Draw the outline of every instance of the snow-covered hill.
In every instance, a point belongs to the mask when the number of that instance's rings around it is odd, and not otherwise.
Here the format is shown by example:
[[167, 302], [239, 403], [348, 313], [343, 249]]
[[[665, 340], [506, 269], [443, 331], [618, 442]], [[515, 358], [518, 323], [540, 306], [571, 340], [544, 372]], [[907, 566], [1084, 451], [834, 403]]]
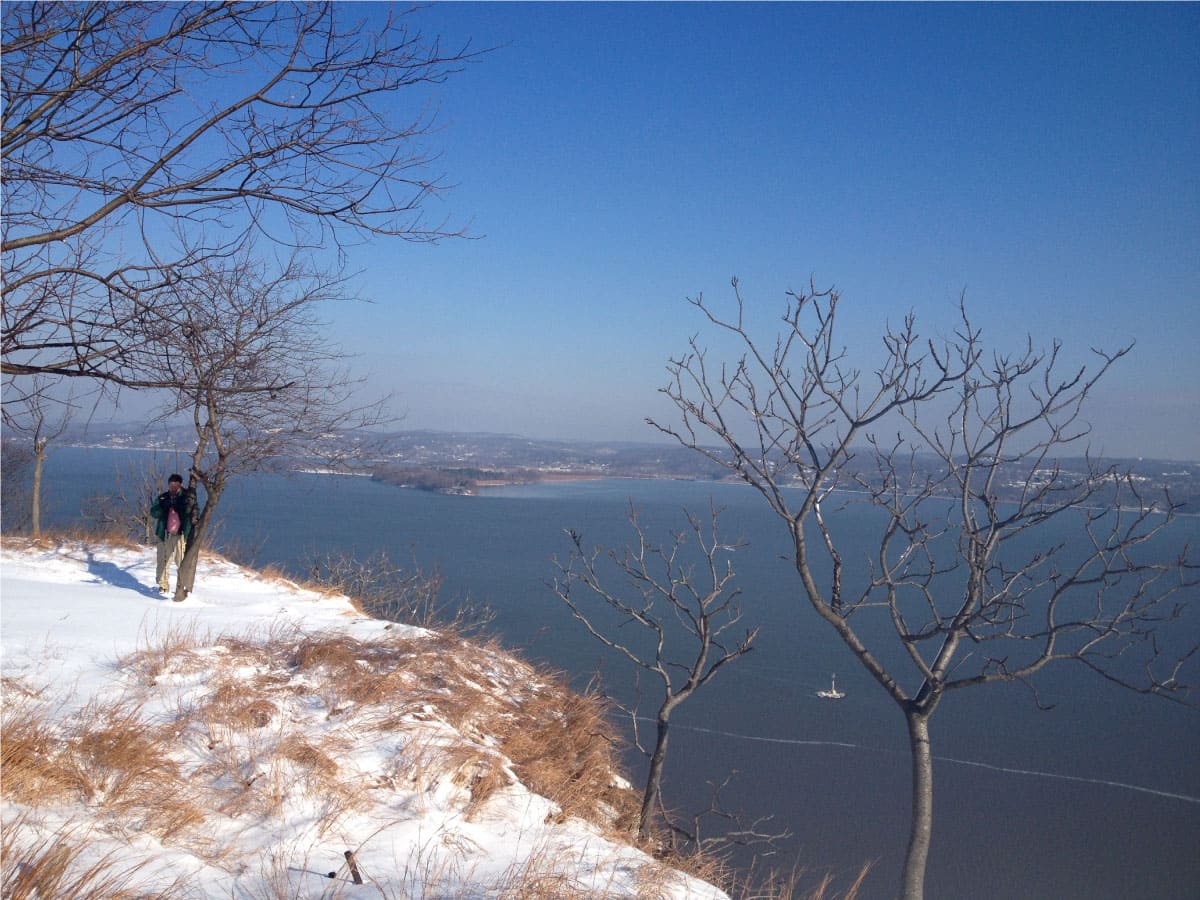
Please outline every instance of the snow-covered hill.
[[[456, 638], [362, 617], [345, 598], [323, 596], [213, 558], [202, 561], [195, 594], [179, 605], [155, 591], [153, 550], [72, 543], [39, 547], [7, 539], [0, 551], [0, 634], [3, 650], [3, 892], [5, 896], [152, 896], [189, 898], [426, 897], [725, 897], [718, 889], [664, 867], [621, 841], [618, 823], [630, 795], [613, 782], [603, 741], [586, 740], [595, 707], [505, 653]], [[536, 792], [538, 785], [553, 785], [554, 801]]]

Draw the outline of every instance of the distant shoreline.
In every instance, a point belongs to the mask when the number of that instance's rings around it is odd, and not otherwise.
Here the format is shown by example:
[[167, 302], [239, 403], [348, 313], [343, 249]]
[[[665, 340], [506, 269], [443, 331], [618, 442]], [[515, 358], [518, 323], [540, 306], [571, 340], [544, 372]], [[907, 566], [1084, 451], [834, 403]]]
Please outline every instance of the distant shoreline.
[[[612, 453], [599, 454], [604, 460], [552, 462], [546, 459], [543, 446], [527, 462], [513, 463], [507, 459], [485, 464], [487, 447], [466, 446], [466, 452], [457, 446], [443, 449], [443, 453], [456, 452], [452, 466], [433, 458], [411, 467], [412, 480], [407, 483], [382, 477], [378, 470], [340, 470], [322, 467], [318, 464], [299, 464], [293, 473], [375, 477], [394, 486], [450, 495], [477, 496], [484, 491], [531, 484], [563, 484], [595, 482], [616, 479], [683, 481], [701, 483], [744, 483], [738, 478], [711, 477], [713, 473], [681, 468], [664, 458], [663, 448], [642, 448], [650, 457], [609, 459]], [[1138, 482], [1157, 482], [1158, 478], [1176, 478], [1176, 484], [1169, 485], [1171, 498], [1186, 505], [1174, 515], [1191, 518], [1200, 517], [1200, 464], [1170, 460], [1150, 460], [1135, 477]], [[185, 465], [190, 455], [184, 451], [157, 447], [85, 443], [64, 443], [63, 449], [122, 453], [126, 452], [149, 453], [166, 458], [181, 457], [179, 465]], [[1104, 503], [1093, 503], [1077, 508], [1095, 511], [1118, 508]], [[836, 491], [842, 494], [863, 493], [848, 484]], [[1135, 506], [1120, 506], [1122, 512], [1138, 512]], [[1016, 502], [1002, 493], [997, 498], [1002, 502]], [[510, 458], [518, 451], [501, 448]], [[784, 484], [785, 488], [803, 490], [801, 486]], [[1156, 514], [1165, 514], [1165, 509], [1155, 508]], [[428, 448], [420, 447], [422, 453], [429, 454]], [[396, 468], [409, 469], [409, 463]], [[570, 470], [577, 464], [580, 471]]]
[[622, 476], [615, 476], [603, 474], [587, 473], [549, 473], [539, 476], [532, 480], [488, 479], [481, 479], [476, 482], [476, 488], [488, 488], [501, 487], [540, 483], [559, 483], [589, 481], [599, 481]]

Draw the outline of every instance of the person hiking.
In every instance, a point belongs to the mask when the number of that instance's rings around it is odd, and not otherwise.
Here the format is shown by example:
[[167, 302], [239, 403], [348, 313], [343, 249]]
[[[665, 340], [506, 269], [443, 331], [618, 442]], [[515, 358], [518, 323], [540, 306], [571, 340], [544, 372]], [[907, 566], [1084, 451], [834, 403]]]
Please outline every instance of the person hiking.
[[184, 490], [182, 476], [177, 473], [170, 475], [166, 491], [158, 495], [151, 509], [151, 514], [156, 518], [157, 554], [156, 578], [159, 591], [164, 594], [168, 593], [170, 564], [174, 563], [177, 575], [196, 519], [196, 502], [194, 490]]

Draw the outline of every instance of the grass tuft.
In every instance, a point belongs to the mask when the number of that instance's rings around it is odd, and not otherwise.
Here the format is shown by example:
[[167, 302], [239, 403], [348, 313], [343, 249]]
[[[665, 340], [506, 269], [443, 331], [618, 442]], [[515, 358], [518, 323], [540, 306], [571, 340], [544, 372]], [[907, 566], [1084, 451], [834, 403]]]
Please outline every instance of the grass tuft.
[[47, 900], [51, 898], [104, 898], [108, 900], [182, 900], [188, 895], [180, 877], [160, 888], [148, 885], [143, 871], [148, 862], [121, 863], [115, 850], [98, 857], [87, 851], [91, 838], [87, 831], [68, 825], [51, 834], [42, 834], [26, 815], [6, 825], [0, 835], [0, 880], [6, 900]]
[[30, 805], [61, 800], [71, 795], [77, 784], [69, 758], [63, 754], [60, 731], [49, 719], [46, 705], [25, 696], [12, 697], [6, 686], [5, 701], [0, 712], [0, 771], [3, 775], [0, 785], [4, 796], [18, 803]]

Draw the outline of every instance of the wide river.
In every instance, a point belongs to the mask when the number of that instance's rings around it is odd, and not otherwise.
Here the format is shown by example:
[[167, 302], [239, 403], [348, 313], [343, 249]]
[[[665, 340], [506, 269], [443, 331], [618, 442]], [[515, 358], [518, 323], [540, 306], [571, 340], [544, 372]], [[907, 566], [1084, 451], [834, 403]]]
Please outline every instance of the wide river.
[[[785, 560], [786, 536], [757, 495], [746, 487], [703, 483], [611, 480], [495, 488], [473, 497], [443, 496], [382, 485], [361, 477], [259, 475], [235, 481], [224, 499], [218, 539], [254, 552], [255, 562], [300, 570], [312, 555], [348, 551], [364, 557], [384, 549], [393, 561], [441, 568], [445, 598], [468, 597], [495, 610], [494, 631], [525, 657], [563, 670], [581, 687], [598, 671], [607, 692], [627, 704], [638, 694], [633, 672], [589, 637], [547, 585], [571, 547], [563, 529], [580, 530], [587, 545], [619, 546], [634, 537], [626, 517], [630, 501], [638, 506], [647, 535], [659, 541], [683, 525], [684, 508], [706, 516], [711, 501], [722, 507], [721, 533], [748, 542], [734, 557], [747, 625], [762, 626], [754, 651], [723, 670], [711, 684], [677, 710], [665, 786], [667, 804], [683, 810], [708, 804], [709, 785], [737, 772], [722, 799], [752, 820], [771, 815], [761, 830], [792, 834], [765, 863], [784, 870], [833, 871], [843, 887], [864, 862], [874, 862], [863, 898], [894, 896], [907, 839], [910, 789], [906, 732], [901, 714], [800, 597], [795, 573]], [[1129, 693], [1075, 666], [1048, 670], [1039, 683], [1040, 710], [1031, 691], [1017, 685], [972, 689], [948, 696], [931, 721], [935, 768], [935, 823], [926, 890], [930, 900], [1200, 898], [1200, 712], [1177, 704]], [[60, 448], [48, 461], [45, 517], [57, 525], [77, 521], [90, 496], [135, 484], [132, 473], [151, 464], [147, 453]], [[847, 562], [863, 559], [868, 547], [852, 545], [865, 512], [843, 512]], [[1171, 545], [1200, 545], [1200, 518], [1179, 519]], [[817, 698], [833, 672], [846, 697], [837, 703]], [[648, 715], [653, 686], [642, 678]], [[159, 471], [172, 469], [170, 457], [158, 456]], [[1197, 617], [1183, 636], [1195, 643]]]

